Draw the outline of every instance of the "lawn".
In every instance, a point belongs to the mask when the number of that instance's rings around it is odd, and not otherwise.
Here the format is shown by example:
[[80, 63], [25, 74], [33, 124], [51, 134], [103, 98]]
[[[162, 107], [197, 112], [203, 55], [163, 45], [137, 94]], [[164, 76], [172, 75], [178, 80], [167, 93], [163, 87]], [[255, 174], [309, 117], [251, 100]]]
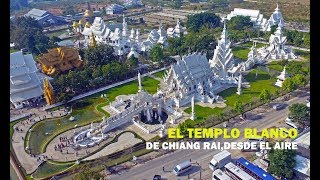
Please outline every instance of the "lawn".
[[250, 52], [250, 49], [248, 48], [237, 46], [236, 46], [232, 48], [232, 52], [234, 56], [235, 57], [245, 61], [247, 60], [248, 53]]
[[[238, 58], [242, 60], [247, 60], [248, 53], [250, 52], [250, 48], [251, 48], [253, 43], [251, 42], [248, 42], [232, 47], [232, 52], [236, 58]], [[256, 48], [259, 48], [265, 45], [266, 44], [258, 43], [256, 44]]]
[[[195, 111], [196, 119], [194, 120], [186, 120], [188, 121], [193, 125], [203, 121], [209, 116], [213, 114], [219, 114], [217, 113], [222, 112], [223, 108], [216, 108], [204, 107], [199, 105], [195, 105]], [[191, 114], [191, 107], [188, 108], [184, 110], [184, 111], [189, 114]]]
[[295, 48], [294, 53], [299, 56], [300, 56], [306, 60], [310, 60], [310, 52], [296, 49]]
[[44, 162], [43, 164], [39, 166], [37, 170], [36, 170], [34, 174], [32, 174], [32, 177], [37, 178], [42, 178], [50, 176], [65, 170], [73, 165], [73, 163], [71, 164], [53, 164], [49, 162]]
[[47, 35], [50, 39], [51, 38], [54, 36], [58, 37], [59, 36], [67, 32], [66, 29], [62, 29], [64, 30], [55, 31], [55, 32], [46, 33], [46, 37]]
[[164, 74], [165, 74], [166, 70], [162, 70], [164, 71], [160, 71], [158, 72], [153, 74], [153, 75], [162, 79]]
[[10, 53], [18, 52], [20, 50], [15, 50], [17, 49], [10, 48]]
[[[236, 94], [237, 90], [236, 86], [235, 88], [230, 88], [219, 93], [226, 101], [226, 105], [233, 107], [236, 101], [240, 101], [244, 104], [248, 103], [254, 97], [258, 97], [263, 89], [266, 89], [273, 93], [279, 88], [275, 86], [274, 85], [277, 79], [271, 77], [267, 72], [255, 69], [245, 76], [245, 78], [250, 84], [250, 88], [242, 88], [242, 95], [240, 95]], [[258, 75], [256, 79], [256, 71]]]
[[278, 63], [280, 62], [274, 61], [269, 63], [268, 62], [267, 67], [270, 69], [274, 69], [272, 70], [280, 71], [280, 73], [283, 69], [283, 66]]
[[[55, 137], [65, 131], [72, 129], [75, 125], [82, 126], [86, 125], [92, 122], [101, 121], [103, 114], [108, 117], [110, 115], [100, 108], [102, 103], [106, 105], [114, 100], [116, 96], [123, 94], [135, 94], [138, 90], [138, 85], [137, 81], [133, 81], [123, 85], [101, 92], [83, 99], [75, 102], [74, 105], [79, 105], [81, 101], [82, 106], [73, 108], [71, 115], [75, 117], [76, 121], [70, 121], [69, 118], [70, 116], [59, 118], [45, 120], [37, 123], [32, 127], [33, 130], [30, 136], [29, 143], [29, 147], [32, 153], [44, 152], [47, 144]], [[143, 89], [153, 94], [156, 92], [159, 82], [159, 81], [149, 77], [144, 77], [142, 83]], [[107, 94], [108, 101], [104, 98], [99, 97], [102, 94]], [[50, 135], [46, 135], [47, 132]]]

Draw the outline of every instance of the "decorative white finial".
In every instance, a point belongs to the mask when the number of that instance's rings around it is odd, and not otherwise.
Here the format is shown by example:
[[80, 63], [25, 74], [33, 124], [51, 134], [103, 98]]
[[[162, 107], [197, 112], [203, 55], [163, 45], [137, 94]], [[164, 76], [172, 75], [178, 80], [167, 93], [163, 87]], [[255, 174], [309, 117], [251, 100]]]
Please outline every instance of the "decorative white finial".
[[194, 96], [192, 96], [191, 101], [191, 106], [192, 110], [190, 119], [193, 120], [195, 120], [196, 119], [194, 109]]
[[138, 72], [138, 80], [139, 88], [139, 92], [142, 91], [141, 78], [140, 72]]

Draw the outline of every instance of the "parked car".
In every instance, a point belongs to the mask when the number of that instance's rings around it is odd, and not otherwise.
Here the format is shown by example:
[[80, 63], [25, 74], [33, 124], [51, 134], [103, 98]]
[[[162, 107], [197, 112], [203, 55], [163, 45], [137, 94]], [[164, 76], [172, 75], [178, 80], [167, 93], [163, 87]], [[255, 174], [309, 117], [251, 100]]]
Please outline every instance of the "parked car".
[[284, 104], [275, 104], [274, 106], [273, 104], [273, 109], [278, 110], [283, 109], [284, 108]]
[[161, 175], [154, 175], [153, 180], [161, 180]]

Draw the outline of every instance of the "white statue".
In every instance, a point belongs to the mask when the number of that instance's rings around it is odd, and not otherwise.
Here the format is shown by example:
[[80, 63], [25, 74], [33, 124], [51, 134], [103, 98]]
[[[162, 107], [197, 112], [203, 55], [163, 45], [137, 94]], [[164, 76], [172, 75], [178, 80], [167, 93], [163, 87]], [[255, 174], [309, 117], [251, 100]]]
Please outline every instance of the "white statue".
[[192, 110], [190, 119], [193, 120], [195, 120], [196, 116], [195, 118], [194, 105], [194, 96], [192, 96], [191, 101], [191, 106]]

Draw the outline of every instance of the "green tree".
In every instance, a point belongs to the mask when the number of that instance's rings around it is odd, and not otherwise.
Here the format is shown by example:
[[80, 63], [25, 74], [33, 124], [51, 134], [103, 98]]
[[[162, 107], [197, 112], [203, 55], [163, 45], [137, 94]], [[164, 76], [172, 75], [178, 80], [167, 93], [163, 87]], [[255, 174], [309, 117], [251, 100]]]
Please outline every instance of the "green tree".
[[296, 151], [288, 149], [271, 149], [268, 155], [270, 162], [268, 169], [268, 172], [276, 176], [278, 176], [282, 178], [291, 178], [293, 174], [293, 168], [295, 167], [296, 163], [295, 159]]
[[244, 110], [242, 102], [238, 101], [237, 100], [234, 104], [234, 107], [233, 108], [235, 112], [242, 114]]
[[216, 15], [212, 12], [208, 11], [208, 12], [201, 13], [193, 15], [189, 15], [187, 18], [186, 26], [188, 30], [188, 32], [192, 31], [196, 32], [200, 30], [202, 26], [206, 25], [207, 27], [211, 28], [215, 28], [219, 26], [221, 21], [220, 17]]
[[290, 63], [289, 63], [287, 67], [288, 73], [289, 71], [292, 76], [293, 76], [297, 74], [301, 74], [303, 73], [302, 68], [302, 64], [300, 62], [296, 62], [294, 61]]
[[23, 7], [27, 7], [28, 5], [28, 1], [26, 0], [10, 0], [10, 11], [17, 10], [19, 10], [23, 8]]
[[310, 120], [310, 113], [309, 109], [305, 104], [297, 103], [295, 104], [291, 104], [293, 105], [289, 106], [289, 115], [293, 120], [294, 121], [298, 123], [299, 125], [304, 126], [305, 122]]
[[301, 75], [303, 74], [298, 74], [296, 75], [292, 78], [292, 79], [295, 85], [297, 85], [299, 87], [305, 86], [307, 83], [305, 76]]
[[151, 60], [155, 62], [159, 62], [163, 60], [164, 56], [163, 51], [163, 49], [160, 44], [158, 44], [154, 46], [150, 51], [150, 56], [149, 56]]
[[15, 21], [11, 22], [10, 23], [10, 41], [14, 43], [17, 49], [27, 48], [29, 51], [35, 54], [45, 53], [47, 49], [52, 47], [49, 41], [49, 37], [45, 36], [43, 32], [43, 28], [40, 26], [36, 20], [30, 17], [18, 17]]
[[189, 128], [193, 128], [194, 126], [190, 123], [192, 122], [186, 121], [184, 122], [179, 124], [178, 127], [180, 130], [181, 134], [183, 134], [185, 136], [189, 135], [188, 134], [187, 128], [188, 129]]
[[125, 63], [126, 63], [126, 64], [129, 69], [130, 70], [131, 70], [135, 69], [138, 65], [138, 58], [135, 58], [133, 55], [127, 59]]
[[65, 7], [63, 11], [63, 14], [66, 15], [75, 15], [76, 13], [75, 7], [73, 5], [69, 5]]
[[178, 9], [181, 8], [182, 4], [183, 4], [182, 1], [183, 0], [175, 0], [174, 3], [174, 8]]
[[236, 17], [232, 17], [227, 23], [227, 26], [228, 30], [244, 30], [246, 28], [252, 29], [253, 23], [251, 21], [250, 17], [246, 16], [234, 16]]
[[269, 90], [265, 89], [263, 89], [260, 94], [259, 96], [260, 100], [264, 101], [262, 102], [267, 102], [271, 100], [271, 94]]
[[99, 65], [104, 65], [109, 63], [115, 60], [116, 58], [114, 54], [114, 50], [113, 47], [110, 46], [105, 44], [100, 44], [95, 47], [89, 47], [89, 48], [85, 50], [84, 55], [85, 60], [87, 65], [93, 67], [95, 67]]
[[103, 180], [104, 178], [101, 174], [93, 171], [89, 169], [85, 169], [75, 176], [75, 180]]
[[296, 86], [293, 80], [291, 79], [293, 78], [286, 78], [282, 84], [282, 88], [281, 86], [282, 90], [289, 92], [292, 91], [296, 88]]

